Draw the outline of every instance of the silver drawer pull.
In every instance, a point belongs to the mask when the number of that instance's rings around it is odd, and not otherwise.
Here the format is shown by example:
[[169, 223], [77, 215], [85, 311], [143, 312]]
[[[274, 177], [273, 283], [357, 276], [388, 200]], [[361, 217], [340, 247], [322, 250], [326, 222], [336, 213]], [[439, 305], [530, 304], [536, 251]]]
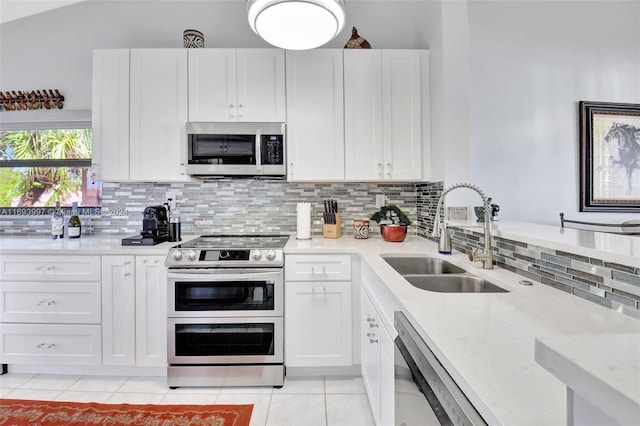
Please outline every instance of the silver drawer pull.
[[317, 289], [319, 292], [320, 290], [325, 293], [326, 293], [326, 286], [315, 286], [313, 287], [312, 288], [312, 292], [315, 293]]
[[45, 305], [50, 306], [55, 304], [55, 300], [41, 300], [36, 303], [36, 306], [40, 306]]
[[39, 349], [53, 349], [55, 346], [55, 344], [43, 343], [41, 343], [36, 346]]
[[369, 315], [367, 315], [366, 321], [369, 322], [375, 321], [375, 318], [374, 318]]
[[371, 328], [377, 328], [378, 326], [378, 324], [374, 323], [370, 323], [369, 326]]
[[132, 274], [128, 272], [124, 274], [125, 277], [129, 276]]
[[53, 271], [55, 270], [55, 266], [48, 266], [47, 269], [49, 271]]
[[35, 267], [36, 272], [37, 271], [41, 271], [46, 267], [42, 265], [40, 266]]
[[377, 343], [378, 341], [378, 339], [371, 339], [368, 341], [372, 344]]

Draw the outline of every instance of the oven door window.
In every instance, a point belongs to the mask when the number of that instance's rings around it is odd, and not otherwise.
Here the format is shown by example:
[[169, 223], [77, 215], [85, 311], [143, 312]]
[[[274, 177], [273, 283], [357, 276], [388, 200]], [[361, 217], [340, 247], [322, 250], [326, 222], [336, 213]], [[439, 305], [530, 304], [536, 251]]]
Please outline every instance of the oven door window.
[[175, 311], [231, 311], [274, 310], [274, 281], [267, 281], [193, 282], [183, 282], [177, 281], [175, 285]]
[[271, 323], [238, 323], [234, 324], [175, 324], [175, 356], [231, 356], [254, 355], [274, 355], [274, 345], [275, 325]]
[[256, 135], [209, 135], [193, 134], [189, 136], [189, 164], [242, 165], [256, 165]]

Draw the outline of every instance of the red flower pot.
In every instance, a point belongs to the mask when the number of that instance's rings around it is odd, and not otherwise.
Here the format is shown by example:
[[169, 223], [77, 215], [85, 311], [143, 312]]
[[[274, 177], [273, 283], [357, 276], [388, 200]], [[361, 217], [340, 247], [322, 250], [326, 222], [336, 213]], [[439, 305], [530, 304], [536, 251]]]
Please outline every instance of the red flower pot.
[[381, 234], [384, 240], [390, 242], [401, 242], [405, 239], [407, 232], [407, 225], [386, 225], [382, 224], [380, 227]]

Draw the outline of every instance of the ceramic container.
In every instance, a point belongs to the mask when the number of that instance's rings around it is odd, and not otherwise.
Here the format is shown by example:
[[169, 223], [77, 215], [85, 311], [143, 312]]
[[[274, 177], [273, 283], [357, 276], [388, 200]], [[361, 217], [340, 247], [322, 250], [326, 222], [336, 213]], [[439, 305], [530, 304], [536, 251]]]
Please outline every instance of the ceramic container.
[[390, 242], [401, 242], [405, 239], [407, 231], [407, 225], [385, 225], [380, 225], [381, 234], [384, 240]]

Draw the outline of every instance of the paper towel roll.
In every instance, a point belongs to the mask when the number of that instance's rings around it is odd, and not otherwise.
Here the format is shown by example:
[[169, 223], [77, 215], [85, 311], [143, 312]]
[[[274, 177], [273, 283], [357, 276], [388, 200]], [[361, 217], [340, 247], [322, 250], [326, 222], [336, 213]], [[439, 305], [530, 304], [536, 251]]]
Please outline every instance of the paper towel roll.
[[311, 239], [311, 203], [297, 203], [297, 239]]

